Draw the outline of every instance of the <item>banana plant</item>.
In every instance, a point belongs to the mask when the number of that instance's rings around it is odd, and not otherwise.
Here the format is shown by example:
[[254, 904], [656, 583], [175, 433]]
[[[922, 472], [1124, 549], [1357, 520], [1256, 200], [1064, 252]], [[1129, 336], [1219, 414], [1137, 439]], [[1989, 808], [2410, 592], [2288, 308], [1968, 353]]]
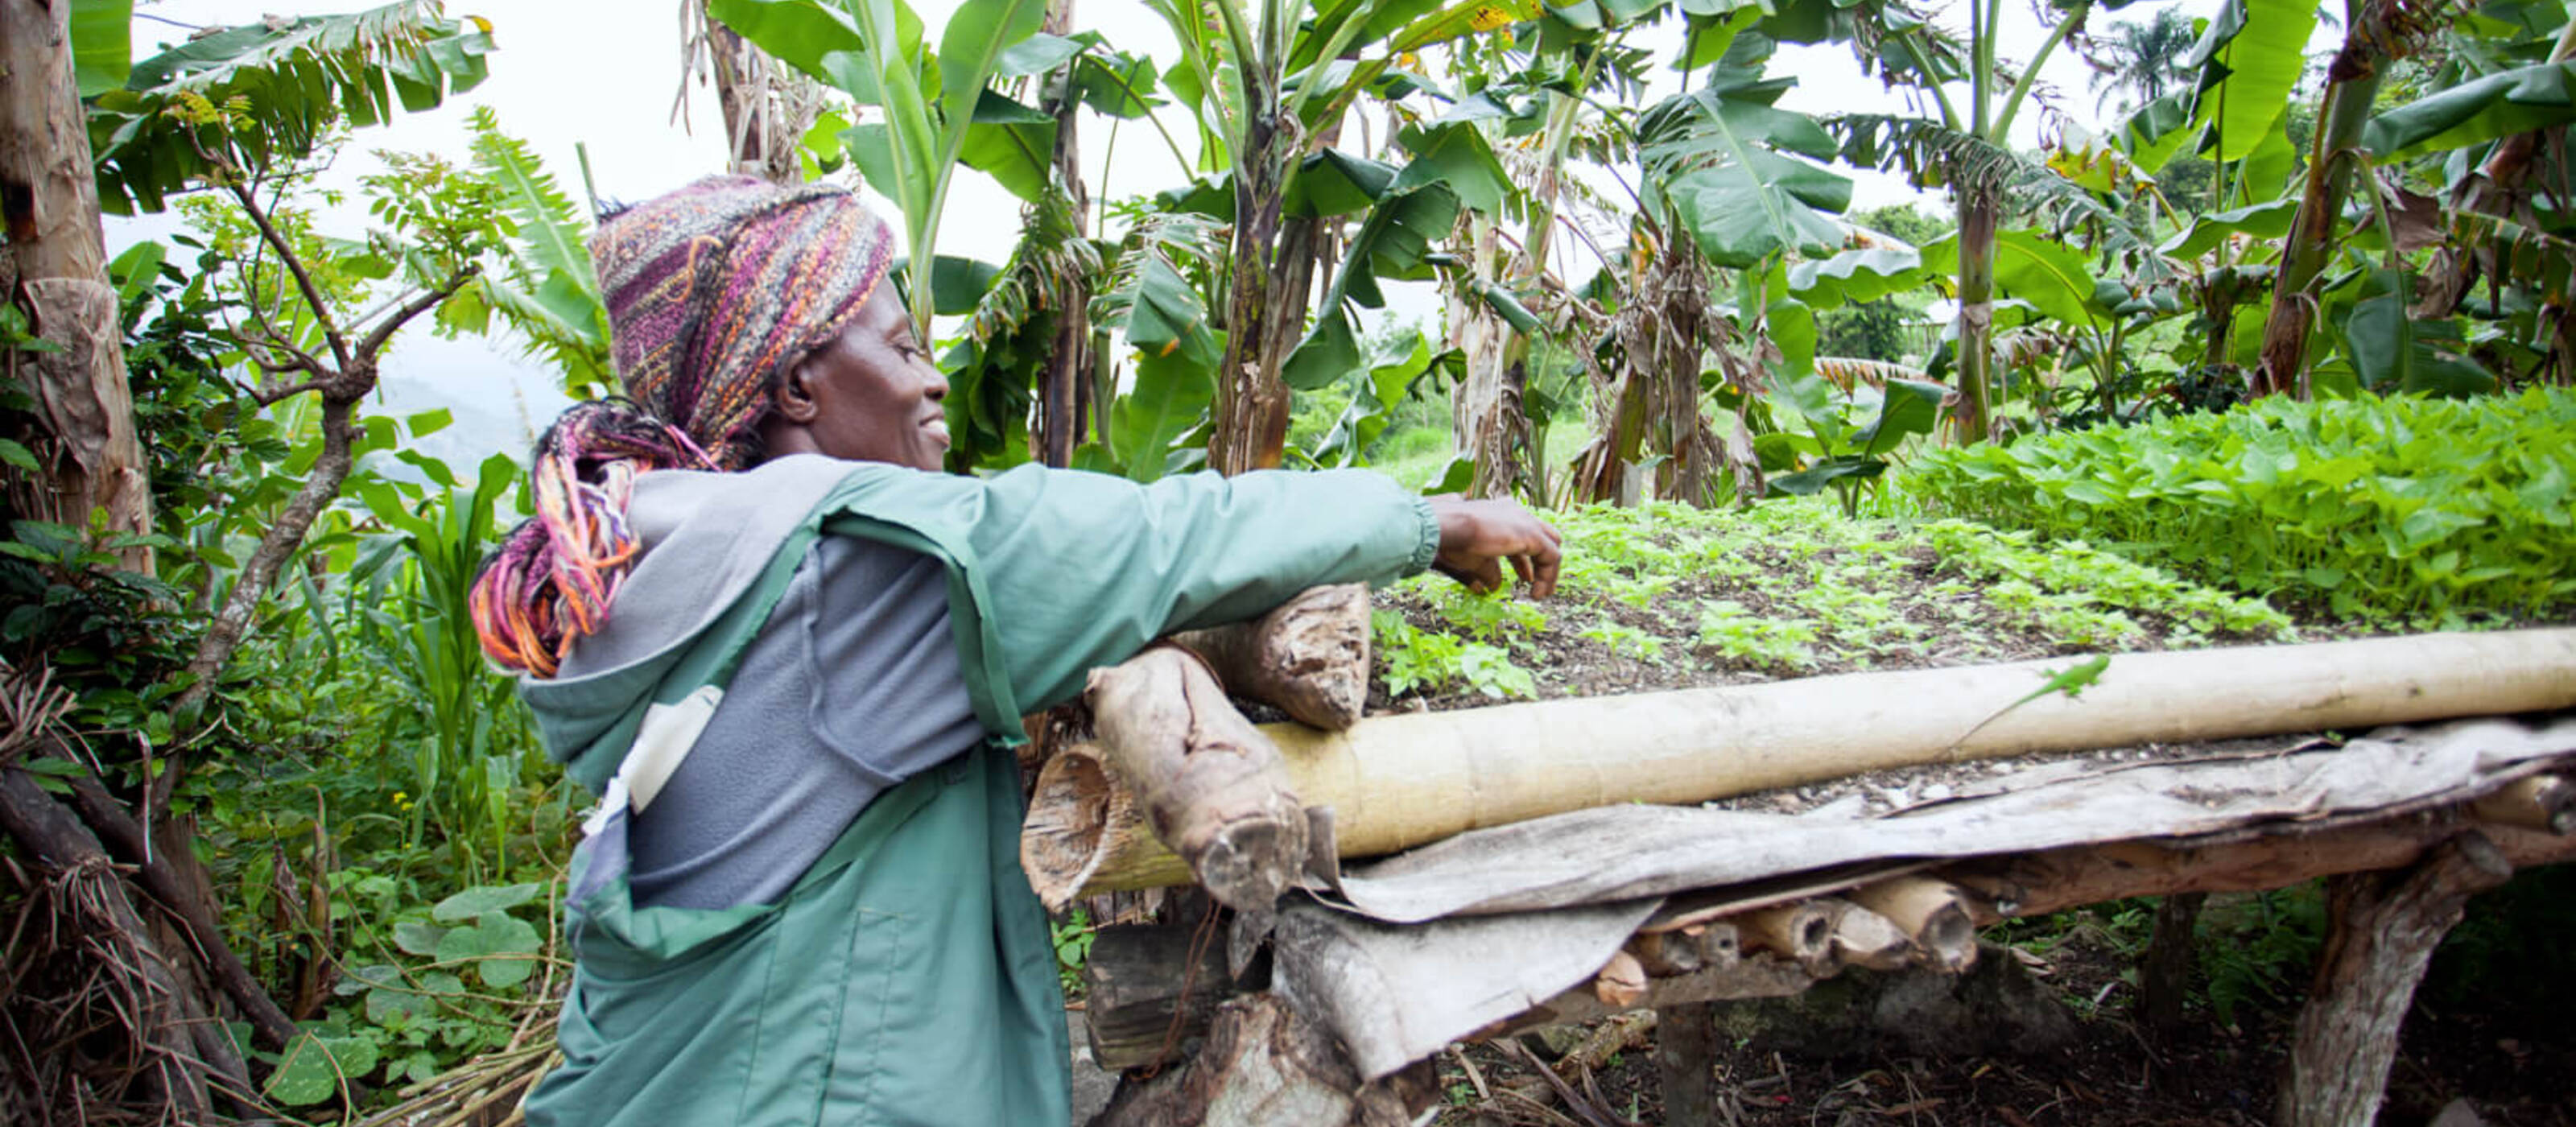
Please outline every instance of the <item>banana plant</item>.
[[[477, 17], [448, 20], [439, 0], [403, 0], [357, 13], [267, 21], [214, 31], [126, 68], [124, 82], [115, 85], [117, 46], [94, 38], [77, 48], [87, 64], [80, 75], [88, 106], [100, 207], [113, 215], [161, 211], [166, 197], [212, 177], [250, 175], [309, 155], [337, 123], [360, 128], [389, 120], [397, 111], [435, 108], [447, 94], [469, 90], [485, 77], [484, 56], [493, 49], [489, 23]], [[90, 3], [75, 9], [101, 22], [113, 16], [114, 5]]]
[[[1473, 172], [1473, 194], [1500, 180], [1499, 169], [1482, 140], [1455, 129], [1425, 129], [1405, 144], [1416, 164], [1384, 180], [1327, 155], [1353, 102], [1383, 79], [1399, 55], [1538, 15], [1537, 0], [1469, 0], [1442, 9], [1435, 0], [1326, 0], [1308, 14], [1284, 0], [1147, 1], [1180, 42], [1181, 60], [1165, 72], [1165, 84], [1200, 122], [1202, 170], [1226, 175], [1232, 251], [1223, 283], [1226, 337], [1216, 376], [1208, 465], [1226, 474], [1277, 466], [1283, 460], [1291, 390], [1283, 375], [1293, 351], [1310, 338], [1305, 320], [1315, 270], [1352, 204], [1408, 195], [1435, 182], [1433, 168], [1420, 162], [1436, 154]], [[1308, 175], [1362, 188], [1358, 196], [1308, 183], [1302, 198], [1335, 201], [1308, 214], [1288, 215], [1288, 204]]]
[[[2340, 329], [2343, 359], [2360, 385], [2457, 392], [2492, 385], [2493, 376], [2467, 357], [2468, 346], [2450, 316], [2463, 308], [2471, 277], [2482, 269], [2535, 315], [2505, 314], [2506, 301], [2489, 302], [2491, 320], [2519, 321], [2490, 351], [2538, 356], [2543, 365], [2566, 370], [2572, 345], [2539, 310], [2561, 307], [2576, 246], [2518, 198], [2544, 134], [2576, 120], [2576, 27], [2560, 8], [2538, 25], [2371, 0], [2348, 4], [2348, 38], [2336, 58], [2265, 332], [2254, 392], [2309, 395], [2315, 382], [2308, 342], [2314, 328]], [[2445, 48], [2428, 97], [2374, 114], [2385, 73], [2398, 62], [2439, 42]], [[2455, 184], [2448, 204], [2382, 182], [2374, 168], [2441, 157], [2442, 178]], [[2369, 230], [2340, 231], [2347, 193], [2356, 182], [2365, 186]], [[2434, 249], [2424, 286], [2416, 286], [2416, 250]], [[2331, 295], [2326, 270], [2341, 254], [2350, 266]], [[2376, 260], [2352, 261], [2372, 248], [2383, 252]]]
[[1966, 0], [1967, 38], [1951, 39], [1901, 0], [1867, 0], [1844, 6], [1825, 0], [1801, 0], [1758, 25], [1761, 29], [1797, 42], [1849, 41], [1865, 67], [1922, 93], [1938, 114], [1924, 119], [1858, 118], [1849, 129], [1844, 155], [1856, 163], [1884, 167], [1910, 163], [1919, 181], [1944, 181], [1952, 193], [1958, 224], [1954, 437], [1961, 442], [1983, 441], [1991, 431], [1997, 228], [2006, 190], [2018, 169], [2008, 140], [2046, 61], [2080, 30], [2093, 9], [2123, 7], [2128, 0], [2057, 0], [2042, 10], [2055, 16], [2042, 43], [2016, 74], [1998, 57], [2005, 14], [2003, 0]]

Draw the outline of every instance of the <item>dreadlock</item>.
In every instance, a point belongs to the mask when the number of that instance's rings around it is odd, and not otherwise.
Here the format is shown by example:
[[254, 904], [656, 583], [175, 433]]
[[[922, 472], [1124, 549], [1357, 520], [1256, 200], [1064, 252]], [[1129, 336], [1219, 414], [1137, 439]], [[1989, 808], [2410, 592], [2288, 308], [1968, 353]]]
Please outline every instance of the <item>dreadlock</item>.
[[631, 399], [612, 398], [578, 404], [559, 417], [537, 442], [530, 475], [537, 513], [514, 528], [483, 566], [470, 591], [469, 610], [485, 653], [503, 667], [553, 677], [576, 638], [598, 631], [639, 548], [626, 516], [635, 478], [651, 469], [717, 469], [716, 461], [682, 431], [652, 416]]

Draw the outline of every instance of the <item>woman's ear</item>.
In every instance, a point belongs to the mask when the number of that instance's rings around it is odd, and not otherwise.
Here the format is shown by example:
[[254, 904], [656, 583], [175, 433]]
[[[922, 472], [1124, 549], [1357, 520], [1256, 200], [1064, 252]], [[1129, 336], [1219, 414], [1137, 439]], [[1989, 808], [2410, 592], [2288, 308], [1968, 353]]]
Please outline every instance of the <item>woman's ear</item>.
[[813, 394], [815, 376], [813, 361], [809, 358], [798, 361], [787, 368], [773, 394], [775, 414], [789, 422], [803, 424], [812, 422], [819, 414], [819, 406]]

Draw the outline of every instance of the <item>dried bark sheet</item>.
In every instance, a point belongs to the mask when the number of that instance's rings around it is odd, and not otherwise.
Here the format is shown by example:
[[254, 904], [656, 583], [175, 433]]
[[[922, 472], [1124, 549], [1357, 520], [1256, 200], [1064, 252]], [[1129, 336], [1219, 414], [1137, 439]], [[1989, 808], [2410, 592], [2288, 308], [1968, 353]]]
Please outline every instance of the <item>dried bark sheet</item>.
[[1273, 934], [1275, 957], [1274, 990], [1307, 1019], [1337, 1034], [1365, 1079], [1387, 1075], [1478, 1028], [1518, 1015], [1597, 971], [1660, 903], [1660, 899], [1574, 907], [1556, 911], [1465, 918], [1421, 926], [1385, 925], [1300, 902], [1281, 910]]
[[2290, 752], [2266, 757], [2155, 763], [2020, 786], [1999, 779], [2001, 793], [1915, 807], [1891, 817], [1866, 817], [1832, 806], [1800, 815], [1649, 805], [1600, 807], [1472, 832], [1343, 872], [1324, 896], [1350, 911], [1388, 922], [1417, 922], [1455, 915], [1525, 911], [1664, 895], [1868, 860], [2000, 854], [2131, 839], [2206, 834], [2269, 822], [2305, 821], [2481, 792], [2507, 780], [2521, 763], [2576, 752], [2576, 715], [2559, 715], [2541, 723], [2488, 719], [2379, 731], [2337, 749]]
[[2032, 785], [1921, 807], [1894, 816], [1863, 817], [1847, 806], [1794, 815], [1637, 805], [1593, 809], [1465, 834], [1345, 873], [1313, 903], [1291, 904], [1278, 918], [1275, 991], [1341, 1039], [1364, 1076], [1382, 1076], [1585, 981], [1674, 893], [1766, 882], [1837, 867], [1853, 872], [1914, 858], [1963, 858], [2137, 839], [2185, 837], [2381, 814], [2466, 799], [2576, 751], [2576, 713], [2531, 721], [2487, 719], [2379, 731], [2337, 749], [2146, 764], [2071, 777], [2045, 764]]

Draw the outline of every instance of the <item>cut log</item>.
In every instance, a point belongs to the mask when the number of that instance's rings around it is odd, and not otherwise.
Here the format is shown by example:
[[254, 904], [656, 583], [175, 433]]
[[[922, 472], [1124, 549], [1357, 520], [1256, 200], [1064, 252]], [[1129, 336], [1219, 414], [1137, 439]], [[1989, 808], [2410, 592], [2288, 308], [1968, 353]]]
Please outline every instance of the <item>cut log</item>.
[[1141, 825], [1132, 788], [1113, 784], [1104, 754], [1096, 743], [1079, 743], [1058, 748], [1046, 758], [1033, 786], [1021, 840], [1021, 863], [1048, 912], [1061, 913], [1078, 898], [1110, 890], [1092, 888], [1094, 871], [1111, 853], [1101, 845], [1109, 824], [1130, 827]]
[[[1266, 728], [1285, 758], [1289, 789], [1308, 804], [1333, 809], [1341, 857], [1377, 856], [1479, 828], [1624, 802], [1685, 803], [1927, 762], [2371, 726], [2458, 716], [2506, 714], [2576, 706], [2576, 629], [2560, 628], [2118, 656], [2079, 700], [2052, 695], [2009, 708], [2067, 660], [1877, 673], [1369, 718], [1338, 734], [1285, 724]], [[1051, 825], [1099, 824], [1094, 858], [1064, 860], [1096, 892], [1190, 880], [1139, 821], [1113, 818], [1102, 793], [1098, 813], [1038, 815]], [[1032, 868], [1033, 879], [1067, 879]]]
[[2399, 1026], [2436, 945], [2461, 918], [2467, 898], [2505, 883], [2513, 868], [2493, 844], [2473, 830], [2444, 842], [2412, 871], [2351, 875], [2329, 881], [2330, 933], [2294, 1035], [2288, 1072], [2279, 1096], [2276, 1121], [2282, 1127], [2366, 1127], [2375, 1119], [2397, 1047]]
[[2576, 787], [2560, 776], [2544, 774], [2520, 779], [2476, 801], [2471, 808], [2479, 817], [2490, 821], [2558, 834], [2576, 833]]
[[1919, 948], [1907, 933], [1887, 918], [1858, 904], [1842, 904], [1835, 914], [1835, 924], [1830, 941], [1834, 962], [1876, 970], [1894, 970], [1910, 965]]
[[1229, 693], [1278, 707], [1297, 721], [1324, 730], [1346, 730], [1360, 719], [1366, 702], [1371, 666], [1370, 600], [1365, 585], [1349, 584], [1309, 589], [1256, 620], [1176, 635], [1171, 640], [1205, 657]]
[[1721, 969], [1737, 962], [1742, 956], [1740, 931], [1735, 924], [1723, 921], [1692, 925], [1682, 930], [1684, 934], [1692, 936], [1704, 967], [1710, 969]]
[[1955, 973], [1973, 965], [1977, 953], [1975, 925], [1960, 889], [1945, 882], [1919, 876], [1906, 876], [1857, 888], [1850, 896], [1853, 902], [1884, 917], [1911, 938], [1929, 965]]
[[1641, 932], [1625, 942], [1623, 948], [1651, 977], [1668, 977], [1701, 969], [1706, 961], [1701, 954], [1696, 937], [1685, 931]]
[[1835, 924], [1832, 900], [1819, 899], [1759, 910], [1736, 918], [1745, 943], [1758, 949], [1770, 951], [1799, 964], [1811, 973], [1821, 972], [1832, 966], [1832, 940]]
[[1124, 1081], [1106, 1109], [1092, 1120], [1093, 1127], [1342, 1127], [1408, 1127], [1437, 1101], [1436, 1072], [1426, 1060], [1380, 1080], [1363, 1083], [1326, 1034], [1300, 1018], [1274, 995], [1258, 994], [1235, 998], [1218, 1007], [1201, 1052], [1186, 1064], [1143, 1082]]
[[[1277, 747], [1228, 701], [1206, 664], [1184, 649], [1158, 646], [1116, 667], [1094, 671], [1085, 694], [1113, 777], [1134, 787], [1141, 809], [1156, 835], [1219, 902], [1243, 912], [1267, 914], [1305, 867], [1308, 817], [1287, 779]], [[1041, 794], [1051, 796], [1066, 788], [1048, 789], [1041, 781]]]
[[1179, 1058], [1183, 1044], [1204, 1034], [1218, 1005], [1234, 991], [1221, 943], [1213, 931], [1185, 925], [1110, 926], [1096, 931], [1084, 970], [1086, 1023], [1092, 1059], [1102, 1068], [1117, 1070], [1156, 1064]]

